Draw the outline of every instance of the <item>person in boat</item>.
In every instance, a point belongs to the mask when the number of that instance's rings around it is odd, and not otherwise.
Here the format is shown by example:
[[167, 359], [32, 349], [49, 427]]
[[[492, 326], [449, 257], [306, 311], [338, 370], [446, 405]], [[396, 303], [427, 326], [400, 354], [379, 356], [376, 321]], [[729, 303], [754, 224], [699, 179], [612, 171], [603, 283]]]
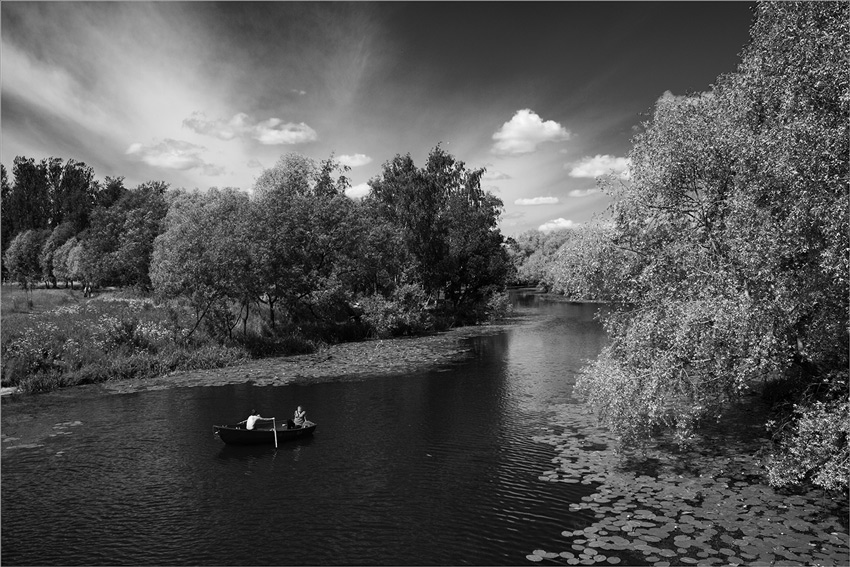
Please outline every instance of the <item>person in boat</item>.
[[257, 421], [270, 421], [275, 418], [262, 418], [256, 410], [252, 410], [252, 411], [248, 418], [240, 423], [245, 423], [248, 430], [253, 430]]
[[305, 423], [306, 419], [306, 411], [303, 410], [301, 406], [298, 406], [294, 413], [294, 417], [293, 422], [296, 427], [303, 427]]

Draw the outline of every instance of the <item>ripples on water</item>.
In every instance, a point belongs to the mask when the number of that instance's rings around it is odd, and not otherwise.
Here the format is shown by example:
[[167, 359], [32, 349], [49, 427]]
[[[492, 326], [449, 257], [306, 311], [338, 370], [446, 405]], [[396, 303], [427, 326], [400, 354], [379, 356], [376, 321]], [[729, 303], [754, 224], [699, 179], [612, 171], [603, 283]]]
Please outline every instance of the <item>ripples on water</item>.
[[[4, 449], [2, 464], [2, 562], [8, 564], [522, 564], [529, 547], [557, 541], [562, 529], [586, 524], [587, 519], [568, 507], [593, 491], [592, 486], [543, 483], [538, 476], [552, 465], [552, 449], [531, 439], [546, 431], [551, 405], [569, 403], [576, 371], [601, 348], [604, 338], [591, 306], [557, 304], [529, 310], [532, 322], [502, 333], [469, 341], [470, 359], [442, 370], [409, 376], [304, 386], [256, 387], [249, 385], [181, 389], [107, 396], [86, 393], [50, 395], [4, 404], [4, 411], [27, 413], [56, 424], [53, 433], [34, 448]], [[266, 447], [230, 447], [213, 437], [212, 424], [242, 420], [254, 406], [264, 415], [287, 417], [299, 403], [319, 425], [314, 439]]]

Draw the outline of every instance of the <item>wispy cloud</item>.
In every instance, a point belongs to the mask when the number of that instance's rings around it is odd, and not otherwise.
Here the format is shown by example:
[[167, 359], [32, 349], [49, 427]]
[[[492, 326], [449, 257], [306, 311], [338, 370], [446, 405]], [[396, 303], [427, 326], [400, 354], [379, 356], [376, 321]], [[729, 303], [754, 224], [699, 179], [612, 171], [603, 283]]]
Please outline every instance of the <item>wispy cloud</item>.
[[576, 228], [580, 224], [563, 218], [559, 218], [547, 222], [539, 226], [538, 230], [542, 232], [547, 232], [556, 230], [569, 229]]
[[555, 204], [559, 203], [559, 199], [556, 197], [535, 197], [533, 198], [522, 198], [515, 200], [514, 204], [522, 206], [527, 206], [544, 205]]
[[504, 180], [511, 179], [511, 176], [503, 172], [496, 170], [487, 169], [482, 176], [483, 179], [488, 180], [494, 181], [499, 180]]
[[569, 197], [577, 198], [584, 197], [594, 194], [599, 193], [599, 189], [591, 188], [589, 189], [578, 189], [570, 191], [568, 194]]
[[263, 166], [261, 162], [259, 160], [255, 159], [251, 159], [246, 163], [247, 167], [252, 168], [262, 168]]
[[629, 178], [629, 170], [630, 162], [629, 158], [620, 157], [616, 157], [605, 154], [591, 157], [586, 157], [574, 164], [570, 165], [565, 165], [565, 169], [570, 169], [569, 174], [571, 177], [582, 178], [595, 178], [603, 175], [612, 174], [620, 178], [625, 179]]
[[19, 96], [30, 104], [38, 106], [40, 110], [77, 124], [87, 130], [91, 129], [110, 134], [114, 125], [109, 118], [91, 98], [84, 85], [63, 68], [33, 57], [10, 42], [2, 41], [3, 83], [3, 93]]
[[504, 123], [500, 129], [491, 136], [496, 142], [491, 150], [496, 154], [523, 154], [535, 151], [540, 144], [547, 142], [555, 142], [564, 141], [570, 138], [570, 133], [558, 123], [551, 120], [543, 121], [540, 116], [530, 109], [523, 109], [517, 111], [510, 121]]
[[370, 193], [371, 189], [367, 183], [362, 183], [348, 188], [345, 192], [346, 196], [354, 200], [361, 199]]
[[372, 158], [363, 154], [358, 153], [353, 155], [343, 155], [339, 156], [338, 160], [341, 164], [346, 165], [353, 168], [365, 165], [370, 163], [373, 161]]
[[196, 169], [204, 175], [213, 176], [225, 174], [225, 168], [206, 162], [200, 155], [207, 148], [189, 142], [171, 139], [165, 139], [157, 143], [148, 145], [133, 142], [126, 151], [126, 154], [135, 156], [145, 163], [152, 166], [165, 169], [184, 170]]
[[305, 123], [297, 123], [285, 122], [278, 118], [271, 118], [261, 121], [256, 121], [245, 113], [238, 113], [228, 120], [208, 120], [203, 112], [196, 111], [192, 113], [190, 117], [183, 120], [183, 126], [199, 134], [215, 137], [222, 140], [231, 140], [237, 137], [245, 137], [256, 140], [265, 145], [296, 144], [314, 141], [318, 138], [316, 131]]

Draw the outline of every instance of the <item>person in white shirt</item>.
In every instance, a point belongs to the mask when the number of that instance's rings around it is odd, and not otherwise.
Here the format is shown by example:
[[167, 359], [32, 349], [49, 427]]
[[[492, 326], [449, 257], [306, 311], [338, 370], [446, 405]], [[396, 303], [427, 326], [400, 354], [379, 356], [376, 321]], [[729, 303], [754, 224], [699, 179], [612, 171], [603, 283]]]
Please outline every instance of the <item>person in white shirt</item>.
[[263, 420], [264, 421], [270, 421], [275, 418], [262, 418], [256, 410], [252, 410], [251, 415], [247, 419], [239, 423], [245, 423], [248, 430], [253, 430], [257, 421]]

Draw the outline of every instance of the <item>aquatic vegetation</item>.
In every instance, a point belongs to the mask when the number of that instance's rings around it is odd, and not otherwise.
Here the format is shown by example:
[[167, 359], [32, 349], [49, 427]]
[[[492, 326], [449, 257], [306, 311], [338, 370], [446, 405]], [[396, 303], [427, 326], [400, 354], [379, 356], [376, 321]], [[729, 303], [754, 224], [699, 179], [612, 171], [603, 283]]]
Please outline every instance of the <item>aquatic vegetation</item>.
[[595, 488], [595, 492], [570, 508], [578, 514], [590, 514], [589, 526], [563, 531], [563, 550], [535, 550], [526, 556], [529, 561], [571, 565], [612, 564], [646, 564], [661, 567], [686, 564], [811, 565], [845, 565], [850, 541], [840, 502], [829, 501], [820, 491], [790, 492], [768, 486], [761, 477], [761, 464], [757, 456], [766, 439], [742, 439], [725, 431], [716, 439], [705, 438], [680, 452], [673, 445], [651, 444], [641, 449], [617, 450], [617, 438], [608, 430], [593, 425], [593, 417], [581, 406], [567, 404], [558, 407], [552, 422], [553, 433], [536, 437], [536, 441], [554, 446], [556, 467], [541, 474], [541, 481], [586, 484]]

